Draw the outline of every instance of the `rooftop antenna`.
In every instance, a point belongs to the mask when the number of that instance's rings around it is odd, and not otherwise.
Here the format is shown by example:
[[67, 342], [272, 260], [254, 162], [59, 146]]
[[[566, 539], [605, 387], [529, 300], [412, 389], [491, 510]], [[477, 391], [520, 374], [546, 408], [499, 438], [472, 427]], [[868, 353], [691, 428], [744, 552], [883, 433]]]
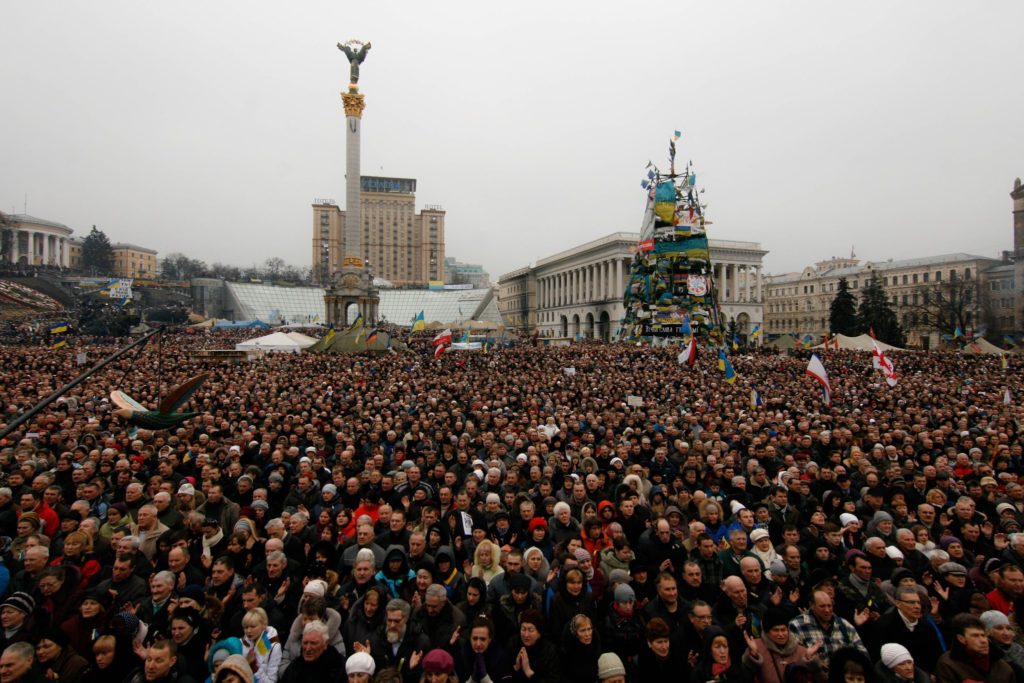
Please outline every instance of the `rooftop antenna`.
[[852, 244], [851, 247], [851, 257], [849, 258], [853, 259], [856, 258], [854, 246]]

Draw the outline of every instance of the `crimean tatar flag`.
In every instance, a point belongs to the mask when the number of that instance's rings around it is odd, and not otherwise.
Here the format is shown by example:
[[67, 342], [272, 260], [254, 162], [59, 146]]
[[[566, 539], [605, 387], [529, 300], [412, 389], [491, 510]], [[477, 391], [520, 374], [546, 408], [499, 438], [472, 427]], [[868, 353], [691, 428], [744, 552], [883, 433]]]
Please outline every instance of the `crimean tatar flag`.
[[817, 354], [813, 354], [804, 373], [814, 378], [820, 384], [822, 389], [824, 402], [827, 406], [831, 406], [831, 389], [827, 373], [821, 360]]

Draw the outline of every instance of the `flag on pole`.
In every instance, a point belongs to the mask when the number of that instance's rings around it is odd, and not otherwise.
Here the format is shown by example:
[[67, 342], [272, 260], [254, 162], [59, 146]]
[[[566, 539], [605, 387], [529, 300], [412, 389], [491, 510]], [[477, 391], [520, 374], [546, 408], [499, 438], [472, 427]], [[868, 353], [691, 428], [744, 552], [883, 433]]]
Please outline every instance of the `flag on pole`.
[[1000, 355], [1001, 366], [1003, 370], [1008, 370], [1008, 355], [1004, 353]]
[[368, 346], [376, 339], [378, 338], [379, 334], [377, 329], [373, 329], [368, 332], [364, 342]]
[[736, 352], [739, 348], [739, 341], [738, 334], [734, 333], [732, 339], [732, 349]]
[[68, 322], [62, 322], [56, 324], [49, 327], [49, 333], [52, 335], [67, 333], [68, 329]]
[[439, 359], [445, 351], [447, 347], [443, 344], [438, 344], [435, 349], [434, 356], [435, 359]]
[[358, 330], [363, 328], [364, 324], [364, 319], [361, 313], [359, 313], [349, 329], [352, 330]]
[[892, 387], [896, 385], [898, 381], [892, 361], [886, 357], [877, 342], [873, 338], [872, 362], [874, 369], [878, 370], [882, 372], [889, 386]]
[[956, 339], [963, 336], [963, 333], [961, 328], [960, 325], [957, 325], [954, 331], [953, 338]]
[[276, 637], [271, 638], [267, 630], [264, 631], [260, 638], [256, 642], [254, 647], [260, 656], [265, 656], [271, 652], [274, 645], [278, 640]]
[[678, 355], [678, 362], [681, 364], [685, 364], [691, 368], [696, 363], [697, 357], [697, 352], [695, 340], [692, 336], [685, 350]]
[[750, 401], [750, 405], [751, 411], [759, 407], [763, 406], [763, 399], [761, 394], [758, 390], [755, 384], [751, 384]]
[[762, 332], [760, 325], [755, 325], [750, 335], [751, 339], [756, 339], [761, 336]]
[[822, 389], [824, 402], [827, 406], [831, 407], [831, 389], [827, 373], [821, 360], [817, 354], [813, 354], [804, 373], [814, 378], [820, 384]]
[[413, 333], [425, 330], [425, 326], [424, 311], [422, 310], [414, 317], [411, 331]]
[[328, 330], [324, 337], [325, 343], [329, 343], [335, 336], [335, 330], [332, 325]]

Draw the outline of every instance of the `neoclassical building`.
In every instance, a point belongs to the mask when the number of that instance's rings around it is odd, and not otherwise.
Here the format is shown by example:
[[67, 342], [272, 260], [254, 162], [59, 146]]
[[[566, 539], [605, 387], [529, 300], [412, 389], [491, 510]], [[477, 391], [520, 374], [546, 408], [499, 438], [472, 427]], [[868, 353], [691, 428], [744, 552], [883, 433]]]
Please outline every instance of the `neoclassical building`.
[[[522, 334], [531, 334], [538, 329], [541, 336], [555, 338], [578, 337], [610, 339], [615, 337], [624, 314], [623, 296], [630, 267], [640, 236], [638, 232], [617, 232], [539, 260], [536, 264], [507, 273], [499, 279], [499, 309], [508, 324]], [[719, 306], [724, 322], [735, 320], [740, 334], [745, 335], [762, 322], [762, 259], [766, 252], [759, 243], [711, 239], [710, 254], [720, 295]]]
[[11, 224], [3, 229], [9, 234], [4, 236], [4, 244], [8, 245], [4, 255], [4, 261], [15, 264], [40, 266], [44, 265], [70, 267], [70, 241], [73, 230], [65, 225], [25, 214], [12, 214], [7, 216]]

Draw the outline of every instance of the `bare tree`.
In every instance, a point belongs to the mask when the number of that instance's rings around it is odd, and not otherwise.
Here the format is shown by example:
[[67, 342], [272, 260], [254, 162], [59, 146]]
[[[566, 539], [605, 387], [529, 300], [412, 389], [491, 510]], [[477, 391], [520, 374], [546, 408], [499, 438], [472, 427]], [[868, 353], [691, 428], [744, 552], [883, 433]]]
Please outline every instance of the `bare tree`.
[[912, 296], [911, 302], [905, 308], [907, 315], [906, 319], [913, 328], [929, 333], [951, 334], [958, 328], [965, 333], [981, 322], [982, 313], [987, 307], [987, 298], [978, 279], [960, 276], [953, 273], [949, 279], [924, 285], [918, 288]]

